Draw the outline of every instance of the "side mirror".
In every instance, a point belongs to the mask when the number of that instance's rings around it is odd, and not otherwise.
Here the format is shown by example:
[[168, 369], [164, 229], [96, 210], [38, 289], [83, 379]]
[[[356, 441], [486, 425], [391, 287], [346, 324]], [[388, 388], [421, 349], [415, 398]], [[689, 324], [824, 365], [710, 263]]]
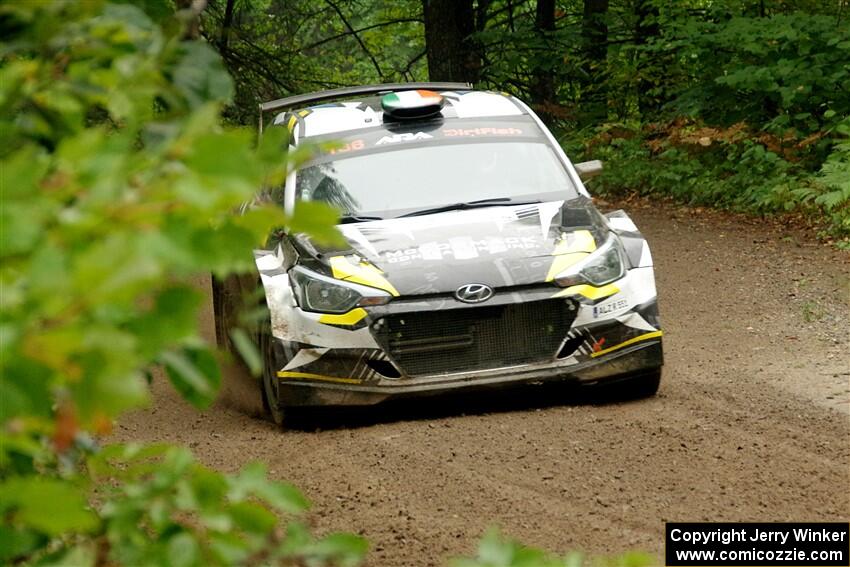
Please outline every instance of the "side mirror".
[[600, 174], [603, 169], [603, 163], [599, 160], [593, 160], [574, 164], [574, 166], [581, 180], [587, 180]]

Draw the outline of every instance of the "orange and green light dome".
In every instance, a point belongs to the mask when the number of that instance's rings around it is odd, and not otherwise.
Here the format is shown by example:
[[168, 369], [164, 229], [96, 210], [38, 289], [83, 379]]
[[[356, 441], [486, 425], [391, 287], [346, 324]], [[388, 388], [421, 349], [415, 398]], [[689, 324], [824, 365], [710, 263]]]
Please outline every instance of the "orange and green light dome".
[[444, 97], [432, 90], [415, 90], [395, 92], [384, 95], [380, 101], [384, 112], [395, 118], [415, 118], [432, 116], [439, 113], [445, 103]]

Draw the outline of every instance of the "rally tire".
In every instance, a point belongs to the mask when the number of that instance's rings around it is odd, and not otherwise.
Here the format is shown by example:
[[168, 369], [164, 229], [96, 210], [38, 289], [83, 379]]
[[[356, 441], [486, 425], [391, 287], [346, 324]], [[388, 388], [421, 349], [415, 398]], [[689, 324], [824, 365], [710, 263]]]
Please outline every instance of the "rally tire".
[[[245, 304], [246, 298], [251, 296], [254, 289], [262, 285], [250, 277], [232, 275], [222, 279], [211, 276], [211, 286], [216, 342], [221, 350], [238, 355], [232, 343], [230, 336], [230, 330], [240, 325], [241, 313], [249, 306]], [[245, 328], [253, 333], [257, 331]]]
[[635, 400], [652, 397], [657, 393], [660, 385], [663, 370], [659, 367], [637, 374], [627, 375], [602, 381], [591, 386], [590, 394], [592, 398], [602, 402]]
[[278, 426], [284, 428], [286, 421], [286, 406], [281, 395], [280, 380], [277, 376], [278, 362], [275, 357], [269, 327], [260, 331], [259, 346], [263, 361], [263, 370], [260, 385], [263, 403], [268, 417]]
[[230, 321], [233, 309], [224, 282], [215, 277], [211, 277], [211, 285], [214, 321], [216, 344], [222, 350], [228, 352], [232, 351], [229, 336]]
[[645, 373], [642, 373], [627, 379], [619, 385], [621, 389], [619, 396], [625, 399], [637, 399], [648, 398], [656, 395], [659, 388], [662, 376], [662, 368], [660, 367]]

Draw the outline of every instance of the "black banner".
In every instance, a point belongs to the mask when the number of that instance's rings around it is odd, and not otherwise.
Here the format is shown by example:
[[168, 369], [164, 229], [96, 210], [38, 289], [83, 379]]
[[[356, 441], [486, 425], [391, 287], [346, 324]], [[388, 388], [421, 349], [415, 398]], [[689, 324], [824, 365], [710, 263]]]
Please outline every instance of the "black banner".
[[830, 567], [850, 566], [850, 525], [846, 523], [666, 523], [665, 565], [669, 567], [731, 566], [744, 567], [804, 566], [808, 567], [821, 566]]

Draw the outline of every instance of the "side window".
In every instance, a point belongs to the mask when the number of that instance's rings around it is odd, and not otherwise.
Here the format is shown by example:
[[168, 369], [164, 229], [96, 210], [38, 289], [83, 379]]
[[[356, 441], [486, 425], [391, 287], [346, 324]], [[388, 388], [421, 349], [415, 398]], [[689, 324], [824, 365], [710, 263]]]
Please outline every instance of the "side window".
[[296, 186], [296, 195], [298, 199], [321, 201], [332, 205], [344, 212], [353, 212], [359, 210], [360, 204], [350, 193], [339, 177], [333, 163], [327, 163], [308, 167], [298, 172]]
[[317, 186], [321, 181], [323, 176], [316, 166], [298, 170], [296, 176], [296, 199], [312, 200]]

